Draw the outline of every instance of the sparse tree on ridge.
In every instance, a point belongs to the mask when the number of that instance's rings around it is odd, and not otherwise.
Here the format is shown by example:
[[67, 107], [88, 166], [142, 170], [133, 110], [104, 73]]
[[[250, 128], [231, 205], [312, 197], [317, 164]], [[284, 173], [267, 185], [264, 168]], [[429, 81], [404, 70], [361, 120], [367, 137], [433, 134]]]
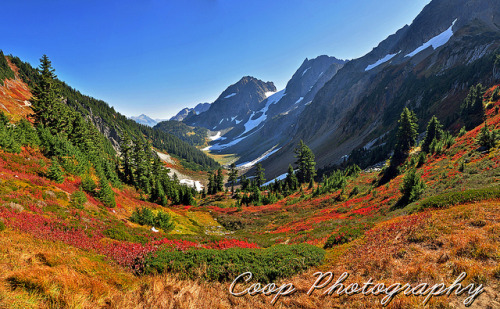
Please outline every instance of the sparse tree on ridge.
[[234, 195], [234, 189], [238, 176], [238, 171], [236, 170], [236, 166], [233, 162], [230, 167], [229, 178], [228, 177], [229, 182], [231, 185], [231, 191]]
[[259, 163], [256, 165], [255, 176], [255, 186], [259, 188], [264, 184], [266, 180], [265, 177], [265, 171], [261, 163]]
[[427, 126], [426, 135], [422, 145], [422, 149], [423, 151], [428, 153], [429, 151], [429, 147], [433, 141], [434, 139], [439, 140], [442, 138], [443, 132], [442, 126], [438, 120], [434, 115], [430, 120]]
[[299, 183], [308, 183], [316, 176], [316, 172], [315, 165], [316, 167], [315, 157], [311, 149], [301, 140], [299, 144], [295, 150], [296, 157], [297, 159], [296, 163], [298, 168], [297, 177]]

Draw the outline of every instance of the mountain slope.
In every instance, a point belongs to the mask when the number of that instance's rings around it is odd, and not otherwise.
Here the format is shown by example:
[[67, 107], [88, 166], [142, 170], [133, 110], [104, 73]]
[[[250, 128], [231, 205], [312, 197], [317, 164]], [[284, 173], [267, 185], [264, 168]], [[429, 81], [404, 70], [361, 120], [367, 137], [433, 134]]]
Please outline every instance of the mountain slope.
[[247, 119], [251, 116], [253, 112], [258, 111], [263, 107], [262, 103], [271, 93], [276, 92], [276, 88], [272, 82], [264, 82], [253, 77], [245, 76], [236, 83], [224, 90], [217, 100], [211, 104], [208, 110], [198, 115], [191, 114], [183, 120], [187, 125], [204, 127], [211, 130], [221, 130], [226, 129]]
[[489, 85], [494, 81], [492, 72], [494, 55], [500, 46], [500, 8], [497, 1], [483, 0], [434, 0], [418, 15], [410, 26], [405, 26], [382, 42], [367, 55], [349, 62], [329, 80], [300, 115], [293, 135], [287, 137], [292, 141], [279, 152], [283, 155], [274, 156], [265, 161], [265, 169], [273, 176], [283, 173], [293, 158], [291, 152], [300, 139], [304, 140], [315, 152], [320, 167], [340, 162], [342, 157], [350, 154], [352, 150], [361, 148], [390, 131], [388, 135], [378, 140], [376, 144], [391, 143], [397, 117], [405, 105], [416, 111], [423, 124], [435, 113], [448, 128], [454, 127], [461, 102], [471, 85], [480, 82]]
[[193, 108], [185, 108], [183, 109], [178, 113], [169, 120], [182, 121], [192, 112], [193, 112], [197, 115], [206, 111], [210, 108], [210, 103], [200, 103]]
[[271, 96], [264, 101], [262, 109], [248, 119], [243, 119], [241, 123], [235, 124], [233, 129], [225, 133], [221, 139], [215, 141], [209, 150], [227, 153], [237, 153], [240, 157], [239, 164], [244, 164], [250, 161], [256, 163], [263, 153], [270, 152], [275, 153], [288, 142], [290, 137], [295, 133], [296, 128], [295, 124], [299, 116], [307, 105], [311, 102], [317, 92], [327, 81], [333, 77], [346, 62], [332, 57], [320, 56], [314, 59], [305, 59], [288, 83], [285, 89]]
[[[58, 81], [58, 83], [66, 104], [83, 115], [103, 134], [108, 138], [115, 150], [119, 150], [122, 138], [126, 135], [145, 142], [147, 140], [151, 141], [152, 146], [157, 148], [179, 158], [193, 166], [199, 169], [213, 169], [219, 166], [213, 159], [206, 156], [203, 152], [174, 136], [165, 132], [154, 130], [147, 126], [139, 124], [116, 111], [105, 102], [82, 94], [78, 91], [72, 88], [63, 82]], [[20, 79], [28, 86], [33, 87], [38, 81], [38, 76], [35, 69], [28, 63], [24, 62], [17, 57], [10, 57], [10, 61], [12, 61], [18, 69]]]

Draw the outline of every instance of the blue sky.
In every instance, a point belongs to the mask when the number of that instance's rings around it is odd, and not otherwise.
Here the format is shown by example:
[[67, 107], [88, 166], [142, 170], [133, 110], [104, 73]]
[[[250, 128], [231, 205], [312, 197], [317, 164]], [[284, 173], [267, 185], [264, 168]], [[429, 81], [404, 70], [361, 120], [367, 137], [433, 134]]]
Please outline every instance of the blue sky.
[[37, 67], [41, 54], [48, 54], [59, 78], [84, 93], [104, 100], [121, 112], [128, 116], [144, 113], [154, 118], [167, 118], [186, 106], [191, 107], [200, 102], [212, 102], [227, 86], [236, 82], [243, 76], [250, 75], [265, 81], [273, 81], [280, 90], [306, 57], [311, 58], [324, 54], [343, 59], [352, 59], [362, 56], [393, 32], [412, 21], [430, 0], [186, 0], [96, 1], [92, 0], [18, 0], [2, 3], [0, 47], [6, 54], [13, 54]]

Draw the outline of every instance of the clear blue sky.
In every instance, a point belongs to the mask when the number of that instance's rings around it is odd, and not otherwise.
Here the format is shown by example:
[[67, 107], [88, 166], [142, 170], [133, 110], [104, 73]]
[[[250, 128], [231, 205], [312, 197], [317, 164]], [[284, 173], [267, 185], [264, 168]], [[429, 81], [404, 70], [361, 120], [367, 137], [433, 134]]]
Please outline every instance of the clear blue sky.
[[84, 93], [106, 101], [127, 116], [145, 113], [154, 118], [167, 118], [186, 106], [191, 107], [200, 102], [212, 102], [229, 85], [247, 74], [266, 81], [273, 81], [279, 90], [284, 88], [288, 80], [304, 59], [324, 54], [343, 59], [352, 59], [362, 56], [393, 32], [412, 21], [429, 0], [202, 0], [140, 0], [135, 1], [81, 0], [15, 0], [2, 3], [0, 47], [6, 54], [13, 54], [37, 67], [41, 54], [48, 54], [59, 78]]

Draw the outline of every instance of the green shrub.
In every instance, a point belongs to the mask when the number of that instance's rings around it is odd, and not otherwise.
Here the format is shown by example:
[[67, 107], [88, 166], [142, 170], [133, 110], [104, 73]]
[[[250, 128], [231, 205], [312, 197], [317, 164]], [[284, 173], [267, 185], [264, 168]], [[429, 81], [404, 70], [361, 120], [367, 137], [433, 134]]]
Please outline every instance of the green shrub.
[[167, 231], [173, 228], [174, 224], [171, 217], [168, 213], [162, 211], [158, 211], [156, 215], [149, 208], [143, 207], [140, 209], [136, 208], [130, 217], [130, 221], [142, 225], [147, 225], [156, 227], [160, 228], [166, 232]]
[[351, 241], [356, 239], [364, 234], [362, 226], [356, 225], [358, 226], [346, 226], [342, 227], [328, 238], [324, 246], [325, 249], [331, 248], [337, 245], [343, 244]]
[[478, 189], [472, 189], [463, 191], [455, 192], [451, 192], [445, 193], [427, 198], [412, 207], [411, 212], [415, 212], [423, 210], [429, 208], [443, 208], [462, 203], [474, 202], [483, 200], [496, 198], [500, 198], [500, 186], [495, 186], [493, 187], [484, 188]]
[[426, 161], [426, 153], [424, 152], [420, 152], [419, 157], [418, 155], [417, 167], [420, 167], [424, 165]]
[[129, 233], [122, 229], [116, 228], [109, 228], [105, 230], [104, 229], [103, 234], [109, 238], [120, 241], [127, 241], [132, 242], [134, 241], [134, 237], [129, 234]]
[[425, 189], [426, 186], [419, 175], [416, 174], [416, 169], [414, 168], [407, 172], [403, 180], [403, 183], [400, 190], [403, 195], [401, 199], [400, 203], [407, 204], [418, 200]]
[[356, 185], [352, 190], [349, 195], [351, 197], [357, 195], [359, 193], [359, 189]]
[[63, 172], [61, 168], [61, 167], [56, 159], [53, 159], [50, 167], [48, 173], [48, 178], [58, 183], [62, 183], [64, 181]]
[[97, 187], [97, 186], [93, 179], [88, 175], [84, 175], [82, 178], [81, 182], [81, 186], [83, 190], [91, 194], [94, 194]]
[[464, 172], [466, 167], [465, 161], [463, 160], [460, 161], [459, 170], [460, 172]]
[[0, 232], [5, 230], [6, 228], [6, 227], [3, 221], [0, 221]]
[[83, 205], [87, 202], [87, 198], [84, 192], [80, 190], [78, 190], [71, 194], [70, 199], [70, 203], [73, 207], [81, 209], [83, 209]]
[[491, 97], [491, 101], [495, 101], [494, 102], [499, 100], [500, 98], [500, 87], [496, 87], [494, 91], [492, 93]]
[[186, 252], [172, 251], [165, 249], [150, 255], [146, 258], [143, 271], [147, 274], [154, 273], [175, 272], [185, 279], [200, 279], [211, 281], [233, 281], [239, 274], [249, 271], [253, 273], [254, 279], [260, 282], [273, 282], [277, 279], [288, 277], [304, 271], [313, 266], [318, 265], [323, 261], [325, 253], [323, 249], [307, 244], [297, 245], [278, 245], [265, 249], [233, 248], [222, 250], [204, 249], [198, 250], [194, 249]]

